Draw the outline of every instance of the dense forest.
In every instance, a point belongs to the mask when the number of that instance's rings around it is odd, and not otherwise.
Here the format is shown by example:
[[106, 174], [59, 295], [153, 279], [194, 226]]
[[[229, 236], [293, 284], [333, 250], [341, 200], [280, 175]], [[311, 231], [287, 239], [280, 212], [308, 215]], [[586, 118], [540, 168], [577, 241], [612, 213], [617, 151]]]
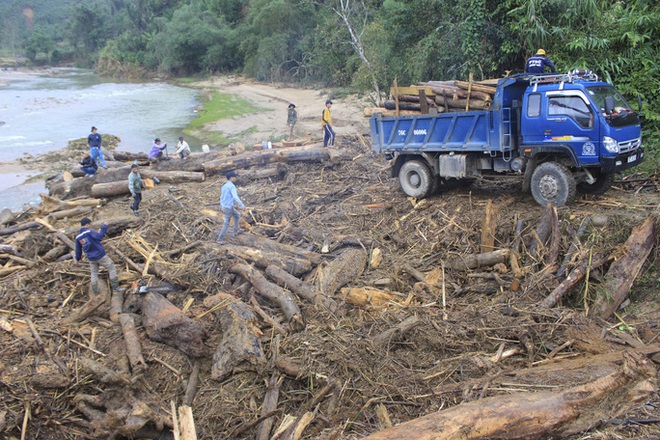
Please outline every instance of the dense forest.
[[656, 139], [660, 133], [660, 77], [660, 2], [647, 0], [607, 1], [593, 0], [198, 0], [4, 0], [0, 10], [0, 48], [3, 59], [36, 64], [65, 64], [96, 68], [101, 73], [119, 76], [133, 76], [157, 73], [174, 76], [236, 72], [264, 81], [280, 81], [357, 89], [376, 95], [397, 79], [399, 84], [446, 79], [465, 79], [471, 71], [477, 80], [523, 71], [525, 59], [542, 46], [561, 72], [586, 67], [617, 86], [634, 103], [639, 95], [644, 99], [645, 136]]

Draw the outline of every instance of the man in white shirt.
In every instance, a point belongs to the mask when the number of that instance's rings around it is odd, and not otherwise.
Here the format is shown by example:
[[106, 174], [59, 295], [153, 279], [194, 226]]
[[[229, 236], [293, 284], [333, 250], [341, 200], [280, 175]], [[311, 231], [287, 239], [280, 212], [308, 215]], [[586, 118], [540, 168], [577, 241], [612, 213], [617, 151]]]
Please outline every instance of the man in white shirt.
[[177, 144], [177, 148], [176, 152], [179, 156], [182, 159], [186, 159], [187, 157], [190, 153], [190, 148], [186, 141], [185, 141], [183, 136], [180, 136]]

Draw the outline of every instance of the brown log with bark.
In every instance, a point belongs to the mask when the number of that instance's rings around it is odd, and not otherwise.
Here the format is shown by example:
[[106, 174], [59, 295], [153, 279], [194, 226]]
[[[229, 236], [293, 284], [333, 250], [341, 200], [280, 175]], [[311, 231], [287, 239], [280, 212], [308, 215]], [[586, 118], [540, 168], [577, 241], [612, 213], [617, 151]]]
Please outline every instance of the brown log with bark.
[[206, 337], [206, 332], [198, 323], [184, 315], [182, 311], [160, 294], [149, 291], [143, 298], [141, 304], [143, 323], [147, 336], [151, 339], [177, 348], [192, 357], [200, 357], [206, 355], [206, 349], [203, 342]]
[[302, 249], [298, 247], [278, 242], [256, 234], [242, 234], [237, 237], [236, 241], [244, 246], [286, 255], [300, 259], [307, 260], [314, 265], [318, 265], [321, 262], [322, 258], [320, 254]]
[[[460, 109], [461, 111], [465, 111], [465, 109], [468, 104], [468, 99], [453, 99], [438, 94], [435, 98], [435, 103], [439, 106], [444, 107], [445, 105], [451, 108]], [[478, 100], [474, 99], [469, 101], [469, 108], [473, 110], [486, 110], [490, 108], [491, 102], [487, 100]]]
[[555, 306], [571, 288], [584, 278], [587, 272], [587, 267], [590, 270], [594, 270], [609, 261], [610, 257], [606, 257], [604, 258], [596, 258], [594, 263], [590, 265], [588, 258], [584, 258], [582, 262], [572, 270], [566, 278], [541, 302], [541, 306], [547, 308]]
[[[416, 111], [421, 113], [421, 107], [418, 103], [400, 102], [399, 101], [398, 106], [399, 110]], [[386, 100], [383, 104], [384, 108], [388, 110], [397, 110], [397, 101]]]
[[49, 195], [57, 197], [63, 200], [78, 197], [82, 195], [88, 195], [91, 193], [91, 189], [94, 184], [94, 178], [84, 177], [80, 177], [68, 181], [64, 181], [48, 185]]
[[72, 200], [61, 200], [55, 197], [49, 196], [45, 194], [40, 194], [42, 201], [39, 207], [39, 212], [46, 214], [51, 212], [64, 210], [82, 206], [98, 207], [103, 202], [99, 199], [87, 198]]
[[[163, 172], [144, 170], [140, 172], [144, 179], [156, 177], [161, 181], [165, 183], [196, 182], [204, 181], [205, 177], [204, 173], [200, 172], [174, 171]], [[117, 196], [131, 193], [128, 187], [128, 173], [125, 179], [102, 183], [95, 183], [91, 188], [90, 196], [99, 198]], [[84, 194], [77, 194], [78, 196]]]
[[386, 440], [501, 439], [564, 438], [589, 428], [605, 414], [611, 419], [646, 399], [657, 390], [652, 381], [655, 376], [655, 368], [652, 362], [639, 353], [624, 353], [624, 365], [613, 373], [582, 385], [571, 387], [561, 391], [531, 392], [502, 395], [465, 403], [403, 423], [365, 437], [365, 440]]
[[312, 263], [308, 260], [285, 255], [275, 252], [257, 249], [251, 247], [234, 245], [222, 247], [226, 253], [238, 258], [253, 262], [258, 267], [264, 269], [270, 265], [274, 265], [280, 267], [290, 273], [297, 276], [309, 272], [312, 268]]
[[203, 172], [205, 163], [218, 159], [231, 156], [232, 152], [229, 150], [225, 150], [221, 151], [212, 151], [208, 153], [201, 153], [193, 152], [184, 160], [180, 159], [177, 155], [172, 154], [172, 159], [168, 161], [161, 161], [157, 164], [149, 167], [157, 171], [186, 171]]
[[[399, 100], [403, 102], [416, 103], [422, 104], [421, 103], [420, 96], [416, 95], [403, 95], [399, 94]], [[426, 97], [425, 96], [425, 100], [427, 104], [427, 105], [434, 106], [435, 108], [435, 103], [434, 99]]]
[[497, 89], [497, 88], [492, 86], [484, 85], [477, 83], [468, 83], [470, 82], [455, 80], [454, 85], [462, 89], [466, 90], [470, 89], [473, 91], [477, 91], [485, 93], [490, 95], [494, 95]]
[[1, 229], [0, 230], [0, 236], [6, 235], [10, 235], [17, 232], [30, 229], [39, 229], [44, 226], [40, 223], [35, 221], [26, 222]]
[[92, 207], [88, 206], [83, 206], [52, 212], [45, 217], [52, 223], [57, 220], [65, 218], [69, 218], [69, 219], [88, 215], [93, 209]]
[[327, 264], [325, 267], [319, 266], [317, 270], [317, 287], [325, 296], [333, 296], [337, 290], [358, 278], [364, 272], [368, 259], [367, 252], [361, 248], [348, 248], [341, 251], [334, 260]]
[[[277, 373], [273, 373], [270, 379], [268, 387], [264, 399], [260, 413], [261, 416], [265, 416], [271, 413], [277, 409], [280, 388], [283, 378]], [[259, 423], [256, 434], [255, 440], [269, 440], [271, 430], [275, 421], [274, 417], [269, 417]]]
[[556, 206], [553, 205], [551, 213], [551, 229], [549, 242], [548, 247], [548, 251], [545, 257], [545, 265], [548, 266], [556, 267], [559, 254], [559, 250], [561, 239], [560, 227], [558, 214]]
[[258, 271], [249, 265], [241, 263], [238, 263], [231, 266], [229, 272], [237, 274], [241, 276], [247, 281], [249, 281], [258, 293], [277, 304], [284, 314], [291, 330], [296, 331], [301, 330], [304, 326], [304, 320], [301, 312], [293, 296], [286, 290], [270, 282]]
[[281, 162], [281, 158], [277, 154], [277, 150], [273, 149], [266, 149], [264, 150], [256, 151], [245, 153], [239, 155], [215, 159], [204, 163], [204, 172], [206, 176], [211, 176], [219, 174], [224, 174], [229, 171], [236, 170], [253, 166], [261, 166], [272, 163]]
[[239, 177], [238, 182], [239, 185], [246, 185], [252, 181], [262, 179], [272, 179], [276, 181], [281, 181], [288, 175], [288, 168], [286, 164], [282, 163], [278, 163], [277, 165], [262, 169], [260, 168], [247, 170], [242, 172]]
[[110, 290], [105, 282], [99, 282], [99, 295], [94, 295], [83, 305], [68, 315], [61, 321], [62, 325], [68, 325], [81, 322], [93, 314], [106, 303], [107, 296], [110, 294]]
[[491, 252], [495, 250], [495, 238], [497, 226], [497, 216], [498, 210], [496, 206], [494, 206], [492, 199], [489, 199], [487, 203], [482, 225], [481, 240], [481, 253]]
[[147, 367], [145, 360], [142, 354], [142, 349], [138, 334], [136, 330], [134, 320], [129, 314], [121, 313], [118, 318], [118, 320], [121, 326], [125, 344], [126, 346], [126, 354], [129, 360], [133, 374], [138, 374], [145, 370]]
[[329, 311], [333, 313], [337, 311], [338, 305], [333, 299], [326, 296], [320, 292], [312, 285], [290, 274], [278, 266], [270, 265], [265, 270], [266, 275], [281, 286], [290, 290], [303, 298], [313, 304], [321, 304]]
[[237, 298], [231, 295], [223, 293], [219, 293], [204, 299], [204, 305], [212, 309], [216, 308], [214, 315], [219, 319], [222, 332], [222, 337], [213, 356], [213, 361], [211, 373], [211, 378], [215, 380], [221, 380], [231, 373], [237, 366], [246, 363], [255, 368], [265, 366], [266, 359], [259, 338], [261, 332], [257, 326], [255, 316], [247, 305]]
[[378, 289], [370, 287], [346, 287], [340, 289], [340, 295], [342, 299], [348, 303], [358, 307], [364, 307], [371, 306], [382, 307], [388, 305], [401, 305], [406, 300], [399, 294], [385, 290]]
[[450, 259], [448, 264], [452, 269], [463, 270], [473, 269], [484, 266], [492, 266], [498, 263], [505, 263], [510, 257], [510, 249], [502, 249], [496, 251], [485, 253], [454, 257]]
[[611, 265], [599, 290], [602, 292], [590, 309], [589, 314], [606, 319], [610, 317], [626, 298], [642, 267], [656, 242], [656, 230], [655, 226], [658, 220], [657, 215], [650, 215], [644, 223], [634, 228], [629, 237], [618, 253], [619, 257]]
[[545, 208], [542, 216], [535, 229], [532, 242], [529, 246], [529, 254], [534, 258], [538, 258], [540, 255], [552, 231], [553, 217], [553, 213], [556, 208], [553, 204], [549, 203]]
[[492, 94], [487, 93], [474, 90], [473, 89], [469, 95], [468, 94], [467, 90], [454, 86], [436, 86], [432, 88], [435, 95], [440, 96], [445, 96], [450, 97], [454, 100], [461, 99], [465, 99], [469, 96], [473, 99], [478, 100], [486, 101], [488, 100], [492, 101]]

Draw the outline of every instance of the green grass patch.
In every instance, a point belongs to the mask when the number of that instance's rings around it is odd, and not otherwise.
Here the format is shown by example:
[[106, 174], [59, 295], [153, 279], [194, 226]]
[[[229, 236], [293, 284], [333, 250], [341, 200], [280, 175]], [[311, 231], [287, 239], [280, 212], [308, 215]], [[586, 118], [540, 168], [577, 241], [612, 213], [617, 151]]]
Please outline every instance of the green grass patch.
[[216, 92], [209, 97], [203, 98], [203, 109], [199, 111], [199, 116], [190, 123], [188, 128], [193, 129], [199, 129], [206, 124], [217, 121], [221, 119], [230, 118], [259, 112], [263, 110], [253, 105], [248, 101], [234, 95]]

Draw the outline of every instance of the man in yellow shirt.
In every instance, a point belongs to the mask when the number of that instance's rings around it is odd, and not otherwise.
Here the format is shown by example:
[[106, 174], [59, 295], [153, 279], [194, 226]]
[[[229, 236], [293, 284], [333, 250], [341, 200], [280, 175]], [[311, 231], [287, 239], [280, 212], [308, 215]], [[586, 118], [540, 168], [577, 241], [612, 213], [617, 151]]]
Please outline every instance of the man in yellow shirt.
[[332, 104], [332, 100], [326, 100], [325, 104], [325, 108], [322, 114], [322, 127], [324, 134], [324, 147], [330, 146], [334, 146], [335, 133], [332, 127], [332, 119], [330, 111]]

